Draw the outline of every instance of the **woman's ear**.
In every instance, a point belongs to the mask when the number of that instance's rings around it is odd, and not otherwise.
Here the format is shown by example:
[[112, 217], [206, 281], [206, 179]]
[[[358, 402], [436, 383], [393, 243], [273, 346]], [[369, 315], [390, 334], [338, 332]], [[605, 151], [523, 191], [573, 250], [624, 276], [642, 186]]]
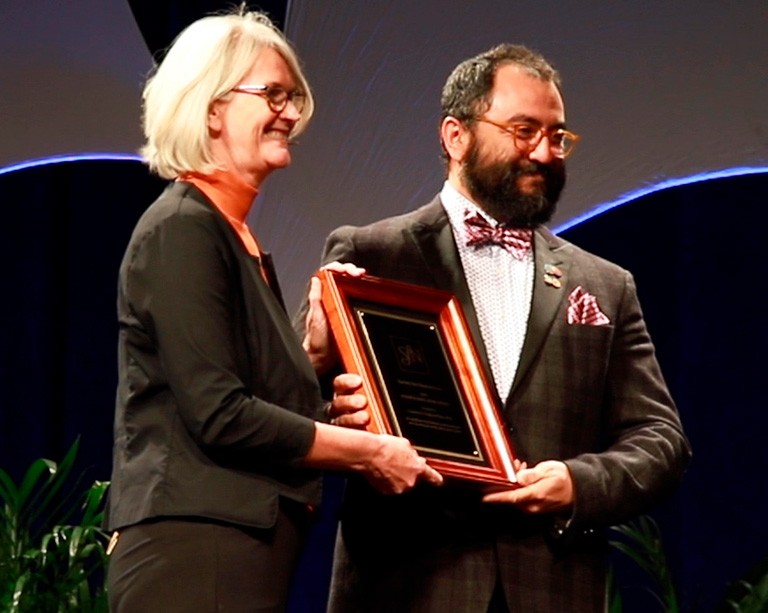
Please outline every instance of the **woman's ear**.
[[221, 132], [223, 123], [222, 114], [223, 116], [223, 106], [220, 100], [215, 100], [209, 105], [207, 126], [210, 132], [215, 133]]

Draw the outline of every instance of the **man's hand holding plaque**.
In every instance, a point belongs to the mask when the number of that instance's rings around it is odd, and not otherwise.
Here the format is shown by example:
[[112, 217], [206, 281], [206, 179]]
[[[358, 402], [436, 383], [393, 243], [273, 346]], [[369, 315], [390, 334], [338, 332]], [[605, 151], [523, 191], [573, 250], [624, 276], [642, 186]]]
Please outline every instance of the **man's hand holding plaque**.
[[357, 429], [366, 429], [370, 423], [370, 415], [367, 410], [367, 398], [357, 391], [361, 389], [363, 381], [359, 375], [351, 373], [346, 373], [336, 377], [333, 382], [334, 397], [328, 411], [328, 415], [332, 424]]

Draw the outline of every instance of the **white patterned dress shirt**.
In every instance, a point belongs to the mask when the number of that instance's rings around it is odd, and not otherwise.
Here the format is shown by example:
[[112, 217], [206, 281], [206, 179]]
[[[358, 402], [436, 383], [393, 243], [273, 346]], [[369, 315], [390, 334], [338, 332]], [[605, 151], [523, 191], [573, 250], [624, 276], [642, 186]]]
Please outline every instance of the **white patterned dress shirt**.
[[534, 261], [532, 251], [522, 260], [516, 258], [502, 246], [494, 245], [468, 247], [464, 221], [465, 210], [476, 210], [494, 226], [498, 224], [446, 181], [439, 196], [448, 215], [490, 363], [496, 388], [502, 401], [506, 401], [517, 369], [526, 332], [532, 297], [534, 270]]

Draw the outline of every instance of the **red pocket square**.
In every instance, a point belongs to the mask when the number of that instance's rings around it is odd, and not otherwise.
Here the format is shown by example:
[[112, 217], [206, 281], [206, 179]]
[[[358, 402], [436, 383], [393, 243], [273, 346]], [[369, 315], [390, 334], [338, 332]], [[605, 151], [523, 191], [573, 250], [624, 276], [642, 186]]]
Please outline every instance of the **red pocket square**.
[[581, 286], [577, 286], [568, 297], [567, 324], [596, 325], [606, 325], [610, 324], [610, 320], [599, 308], [596, 297], [589, 293], [585, 292]]

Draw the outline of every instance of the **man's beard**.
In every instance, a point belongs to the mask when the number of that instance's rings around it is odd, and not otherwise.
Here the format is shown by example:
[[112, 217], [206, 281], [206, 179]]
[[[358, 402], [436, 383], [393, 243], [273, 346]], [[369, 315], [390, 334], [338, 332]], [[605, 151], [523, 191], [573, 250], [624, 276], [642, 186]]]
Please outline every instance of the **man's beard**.
[[[515, 161], [483, 163], [480, 159], [480, 153], [476, 138], [473, 138], [462, 169], [462, 178], [474, 200], [481, 208], [499, 222], [518, 228], [533, 228], [549, 221], [556, 210], [556, 205], [566, 180], [566, 171], [562, 161], [550, 165], [537, 163], [522, 157]], [[539, 173], [543, 179], [543, 189], [526, 193], [521, 190], [519, 184], [520, 179]]]

